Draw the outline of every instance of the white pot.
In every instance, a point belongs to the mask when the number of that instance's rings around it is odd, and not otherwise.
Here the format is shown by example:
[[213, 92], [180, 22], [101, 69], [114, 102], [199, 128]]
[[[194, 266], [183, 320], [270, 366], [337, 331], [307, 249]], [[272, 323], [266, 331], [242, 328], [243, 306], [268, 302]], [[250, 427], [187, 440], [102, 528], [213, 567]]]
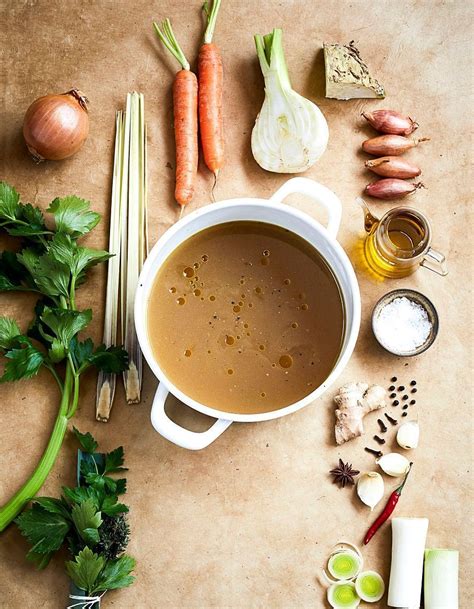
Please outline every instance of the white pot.
[[[175, 444], [188, 449], [197, 450], [206, 447], [222, 434], [233, 421], [244, 422], [258, 422], [288, 415], [308, 405], [325, 392], [341, 373], [349, 360], [356, 342], [360, 324], [360, 295], [355, 273], [347, 256], [336, 240], [336, 235], [341, 221], [341, 203], [334, 193], [322, 185], [306, 178], [293, 178], [288, 181], [269, 199], [239, 198], [208, 205], [195, 211], [172, 226], [157, 242], [146, 259], [139, 281], [135, 303], [135, 322], [138, 339], [144, 356], [149, 366], [160, 382], [154, 400], [151, 413], [151, 420], [154, 427], [160, 434]], [[223, 412], [196, 401], [184, 393], [168, 379], [153, 355], [147, 332], [147, 303], [156, 274], [167, 258], [183, 241], [206, 228], [231, 221], [257, 221], [269, 223], [288, 229], [301, 237], [315, 247], [331, 268], [339, 284], [344, 302], [345, 320], [345, 333], [340, 354], [335, 366], [325, 382], [304, 398], [283, 408], [269, 412], [253, 414]], [[166, 398], [170, 392], [186, 405], [217, 420], [207, 431], [199, 433], [182, 428], [168, 417], [164, 409]], [[326, 210], [328, 217], [327, 228], [323, 226], [308, 215], [281, 202], [291, 193], [299, 193], [309, 196]]]

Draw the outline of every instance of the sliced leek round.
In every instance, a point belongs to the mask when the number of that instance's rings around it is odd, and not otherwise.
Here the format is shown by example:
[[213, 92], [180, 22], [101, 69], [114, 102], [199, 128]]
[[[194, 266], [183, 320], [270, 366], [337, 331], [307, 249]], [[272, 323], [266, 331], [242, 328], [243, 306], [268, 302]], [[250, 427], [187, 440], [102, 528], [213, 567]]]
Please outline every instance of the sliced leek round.
[[329, 558], [327, 567], [330, 574], [337, 580], [350, 580], [356, 577], [360, 571], [362, 566], [362, 561], [360, 556], [355, 551], [348, 549], [335, 551]]
[[364, 571], [359, 574], [355, 582], [355, 586], [357, 594], [363, 601], [370, 602], [377, 602], [383, 597], [385, 590], [385, 585], [381, 575], [374, 571]]
[[335, 609], [354, 609], [358, 607], [361, 600], [356, 591], [355, 584], [349, 581], [341, 581], [331, 585], [327, 592], [327, 599], [330, 605]]

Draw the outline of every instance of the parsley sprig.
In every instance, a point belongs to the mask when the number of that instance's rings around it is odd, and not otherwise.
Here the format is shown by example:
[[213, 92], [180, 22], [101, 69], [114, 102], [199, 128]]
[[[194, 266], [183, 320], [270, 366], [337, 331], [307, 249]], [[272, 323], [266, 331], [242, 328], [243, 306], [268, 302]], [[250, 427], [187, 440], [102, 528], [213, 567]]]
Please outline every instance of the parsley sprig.
[[74, 487], [63, 487], [61, 498], [39, 497], [15, 520], [21, 532], [32, 546], [26, 557], [40, 569], [46, 568], [52, 556], [66, 544], [73, 559], [66, 562], [66, 570], [74, 585], [88, 597], [105, 591], [129, 586], [136, 579], [131, 574], [135, 566], [135, 559], [123, 554], [128, 543], [129, 531], [126, 516], [129, 508], [117, 499], [126, 491], [126, 479], [111, 476], [123, 472], [124, 454], [122, 446], [106, 454], [96, 452], [98, 445], [90, 433], [83, 434], [74, 427], [74, 433], [82, 448], [78, 452], [78, 485]]
[[57, 418], [47, 447], [31, 477], [7, 503], [0, 508], [0, 531], [4, 530], [28, 501], [37, 494], [54, 464], [63, 440], [68, 422], [75, 414], [79, 401], [80, 377], [91, 366], [109, 373], [118, 373], [128, 368], [128, 355], [121, 347], [95, 347], [90, 337], [81, 341], [77, 335], [87, 328], [92, 318], [92, 310], [78, 310], [76, 306], [76, 288], [85, 282], [88, 272], [94, 265], [107, 261], [111, 255], [106, 251], [88, 248], [78, 244], [78, 239], [90, 232], [100, 222], [100, 215], [90, 210], [89, 202], [74, 196], [54, 199], [46, 211], [52, 216], [52, 222], [47, 223], [41, 208], [22, 203], [16, 190], [4, 182], [0, 182], [0, 229], [21, 240], [20, 251], [4, 251], [0, 253], [0, 291], [20, 291], [37, 293], [39, 297], [28, 330], [23, 333], [16, 321], [7, 317], [0, 317], [0, 354], [4, 359], [3, 373], [0, 373], [0, 383], [31, 378], [42, 369], [48, 370], [58, 385], [61, 395]]

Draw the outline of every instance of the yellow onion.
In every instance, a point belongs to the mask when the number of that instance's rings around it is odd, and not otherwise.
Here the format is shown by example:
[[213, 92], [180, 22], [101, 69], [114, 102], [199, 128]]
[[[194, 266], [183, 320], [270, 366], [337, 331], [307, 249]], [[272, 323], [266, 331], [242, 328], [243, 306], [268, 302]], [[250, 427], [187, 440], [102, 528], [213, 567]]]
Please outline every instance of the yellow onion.
[[29, 152], [37, 162], [44, 160], [59, 160], [67, 158], [76, 153], [82, 146], [89, 133], [89, 119], [87, 107], [87, 99], [78, 89], [73, 89], [65, 93], [48, 95], [38, 98], [30, 105], [25, 115], [23, 126], [23, 133]]

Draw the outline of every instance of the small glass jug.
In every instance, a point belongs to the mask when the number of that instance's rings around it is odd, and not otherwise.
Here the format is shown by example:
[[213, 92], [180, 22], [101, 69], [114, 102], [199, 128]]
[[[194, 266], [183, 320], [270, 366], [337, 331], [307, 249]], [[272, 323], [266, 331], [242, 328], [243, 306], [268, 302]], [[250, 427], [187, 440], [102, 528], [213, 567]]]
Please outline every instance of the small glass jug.
[[390, 210], [380, 219], [373, 216], [365, 202], [360, 197], [358, 201], [362, 206], [364, 214], [364, 228], [368, 234], [365, 240], [364, 247], [365, 258], [371, 270], [380, 275], [390, 278], [400, 278], [410, 275], [422, 266], [445, 277], [448, 273], [444, 255], [438, 252], [431, 247], [432, 230], [428, 220], [421, 212], [409, 207], [397, 207]]

